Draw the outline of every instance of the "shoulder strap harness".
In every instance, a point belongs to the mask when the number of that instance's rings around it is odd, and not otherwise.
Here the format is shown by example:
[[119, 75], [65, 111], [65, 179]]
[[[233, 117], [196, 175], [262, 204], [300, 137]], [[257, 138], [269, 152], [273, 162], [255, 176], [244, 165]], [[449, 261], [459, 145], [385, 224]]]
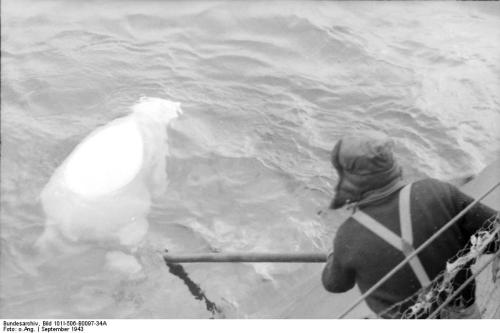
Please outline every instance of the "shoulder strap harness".
[[[399, 212], [401, 232], [401, 237], [394, 233], [379, 222], [360, 210], [359, 209], [351, 216], [354, 218], [361, 224], [391, 245], [400, 251], [407, 257], [415, 250], [413, 246], [413, 240], [412, 223], [410, 209], [410, 200], [411, 184], [409, 184], [400, 191], [399, 200]], [[420, 283], [422, 287], [428, 286], [430, 284], [430, 280], [418, 256], [414, 256], [409, 262], [409, 264]]]

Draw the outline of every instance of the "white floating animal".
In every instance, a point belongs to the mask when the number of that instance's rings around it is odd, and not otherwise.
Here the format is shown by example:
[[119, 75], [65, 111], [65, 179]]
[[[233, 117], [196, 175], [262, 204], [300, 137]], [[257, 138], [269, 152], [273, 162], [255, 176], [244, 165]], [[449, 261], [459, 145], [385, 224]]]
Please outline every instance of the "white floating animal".
[[[150, 209], [152, 199], [163, 192], [167, 184], [165, 160], [168, 153], [167, 138], [167, 125], [182, 113], [179, 103], [157, 98], [142, 98], [133, 108], [129, 115], [112, 121], [106, 125], [95, 130], [81, 142], [54, 173], [42, 192], [41, 199], [46, 218], [45, 230], [37, 242], [38, 249], [46, 253], [75, 253], [91, 246], [102, 246], [108, 248], [125, 248], [132, 252], [136, 250], [148, 229], [147, 215]], [[119, 258], [124, 261], [123, 257], [114, 253], [106, 258]], [[121, 266], [107, 263], [109, 267], [117, 267]]]

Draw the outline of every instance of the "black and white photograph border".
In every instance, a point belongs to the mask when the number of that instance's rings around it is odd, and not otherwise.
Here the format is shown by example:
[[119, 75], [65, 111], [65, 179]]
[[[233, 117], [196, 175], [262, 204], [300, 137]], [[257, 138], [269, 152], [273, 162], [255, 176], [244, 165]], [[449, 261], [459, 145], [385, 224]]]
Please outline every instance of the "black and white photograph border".
[[[84, 332], [123, 329], [132, 318], [129, 329], [173, 327], [167, 319], [252, 319], [248, 327], [329, 328], [331, 320], [300, 321], [296, 319], [352, 319], [362, 329], [407, 329], [407, 323], [363, 319], [468, 319], [452, 329], [474, 328], [472, 319], [500, 319], [500, 5], [499, 1], [131, 1], [3, 0], [1, 6], [0, 314], [3, 331], [57, 328]], [[445, 325], [445, 321], [425, 320], [416, 325]], [[348, 322], [335, 321], [336, 328], [349, 330]], [[241, 329], [238, 321], [226, 330]], [[165, 319], [155, 324], [147, 319]]]

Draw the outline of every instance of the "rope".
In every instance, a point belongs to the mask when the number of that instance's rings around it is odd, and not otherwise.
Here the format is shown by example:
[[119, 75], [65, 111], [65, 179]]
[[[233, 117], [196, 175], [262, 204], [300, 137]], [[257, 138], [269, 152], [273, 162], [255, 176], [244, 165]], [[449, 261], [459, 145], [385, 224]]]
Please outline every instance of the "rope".
[[438, 237], [461, 218], [472, 208], [495, 189], [500, 185], [499, 181], [488, 190], [482, 195], [471, 203], [458, 214], [447, 223], [437, 232], [421, 245], [413, 252], [402, 261], [362, 295], [350, 306], [337, 318], [342, 319], [377, 289], [397, 272], [406, 264], [426, 247], [433, 241]]
[[473, 274], [458, 288], [432, 313], [430, 314], [428, 318], [431, 319], [435, 318], [440, 312], [442, 308], [450, 303], [458, 294], [484, 270], [491, 263], [494, 261], [496, 257], [500, 257], [500, 251], [491, 256], [486, 262], [478, 271]]
[[185, 283], [189, 290], [192, 295], [198, 300], [204, 300], [206, 308], [212, 315], [211, 319], [224, 316], [223, 311], [218, 307], [216, 303], [212, 302], [205, 294], [201, 287], [191, 279], [186, 271], [185, 271], [183, 266], [179, 264], [169, 262], [164, 259], [167, 266], [169, 268], [169, 272], [178, 277]]

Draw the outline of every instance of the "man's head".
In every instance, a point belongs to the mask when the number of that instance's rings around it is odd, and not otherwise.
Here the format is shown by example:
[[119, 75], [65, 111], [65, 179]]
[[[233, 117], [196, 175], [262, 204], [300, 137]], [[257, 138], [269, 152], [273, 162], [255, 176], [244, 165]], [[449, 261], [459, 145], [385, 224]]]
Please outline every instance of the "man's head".
[[395, 183], [401, 179], [402, 171], [400, 167], [395, 160], [393, 154], [393, 141], [384, 133], [371, 131], [361, 134], [347, 135], [337, 142], [332, 152], [332, 163], [338, 174], [339, 178], [336, 188], [336, 193], [330, 207], [335, 209], [341, 207], [350, 202], [357, 202], [368, 192], [387, 187], [391, 184]]

